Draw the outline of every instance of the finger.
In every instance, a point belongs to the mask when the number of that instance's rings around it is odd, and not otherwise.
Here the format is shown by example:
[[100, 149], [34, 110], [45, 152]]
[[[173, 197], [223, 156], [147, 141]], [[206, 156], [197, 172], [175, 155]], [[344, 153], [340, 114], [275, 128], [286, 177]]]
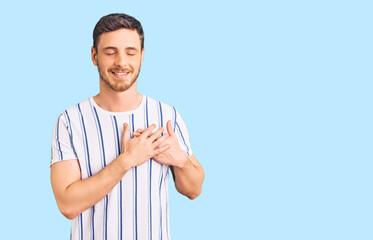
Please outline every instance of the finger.
[[[164, 135], [159, 137], [154, 141], [153, 140], [153, 144], [152, 142], [154, 148], [157, 147], [158, 147], [168, 139], [169, 137], [168, 135]], [[163, 145], [165, 145], [164, 143]]]
[[169, 149], [170, 147], [171, 146], [167, 145], [165, 146], [164, 146], [155, 150], [153, 154], [153, 155], [157, 155]]
[[136, 137], [140, 136], [141, 134], [142, 133], [134, 132], [131, 134]]
[[157, 125], [153, 124], [151, 125], [145, 130], [144, 130], [142, 135], [147, 138], [148, 136], [149, 138], [149, 134], [150, 136], [152, 132], [155, 128], [156, 126]]
[[130, 136], [129, 132], [130, 134], [129, 125], [126, 123], [124, 123], [123, 126], [124, 128], [122, 137], [122, 141], [126, 142], [129, 138], [130, 140]]
[[144, 131], [143, 129], [137, 129], [136, 131], [132, 132], [132, 135], [137, 137], [141, 135]]
[[166, 125], [167, 131], [170, 136], [174, 136], [175, 134], [172, 128], [171, 121], [169, 120]]
[[156, 147], [160, 148], [163, 147], [167, 145], [168, 145], [172, 146], [171, 145], [169, 141], [168, 142], [166, 138], [163, 142], [159, 143], [160, 144]]
[[154, 141], [159, 137], [164, 130], [164, 128], [162, 127], [160, 128], [150, 136], [149, 135], [149, 140], [153, 142]]

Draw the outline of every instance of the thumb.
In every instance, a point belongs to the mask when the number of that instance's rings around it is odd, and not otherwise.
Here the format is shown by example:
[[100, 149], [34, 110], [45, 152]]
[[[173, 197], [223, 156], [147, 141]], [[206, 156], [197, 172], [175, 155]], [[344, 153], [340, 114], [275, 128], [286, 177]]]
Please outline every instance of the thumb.
[[166, 125], [167, 131], [170, 136], [175, 136], [175, 134], [172, 128], [171, 121], [169, 120]]
[[126, 123], [123, 124], [124, 129], [123, 132], [122, 141], [125, 142], [130, 139], [130, 134], [129, 125]]

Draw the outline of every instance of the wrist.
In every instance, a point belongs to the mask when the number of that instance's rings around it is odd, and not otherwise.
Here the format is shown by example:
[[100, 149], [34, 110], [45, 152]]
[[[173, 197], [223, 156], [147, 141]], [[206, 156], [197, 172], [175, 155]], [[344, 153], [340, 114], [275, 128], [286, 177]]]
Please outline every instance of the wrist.
[[179, 159], [181, 160], [176, 161], [176, 165], [175, 163], [174, 167], [182, 169], [187, 168], [191, 163], [191, 161], [185, 152], [182, 153], [184, 153], [183, 156]]
[[125, 172], [127, 171], [133, 167], [132, 165], [133, 161], [131, 161], [131, 157], [128, 155], [123, 154], [125, 153], [121, 153], [118, 157], [118, 161], [119, 159], [121, 166], [121, 170], [122, 168]]

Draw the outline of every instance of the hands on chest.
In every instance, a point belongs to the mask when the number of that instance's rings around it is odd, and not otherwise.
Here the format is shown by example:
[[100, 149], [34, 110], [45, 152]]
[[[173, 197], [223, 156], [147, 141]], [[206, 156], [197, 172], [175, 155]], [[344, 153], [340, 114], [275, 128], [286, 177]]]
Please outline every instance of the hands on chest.
[[129, 129], [128, 124], [124, 124], [124, 129], [122, 145], [122, 153], [126, 154], [131, 156], [131, 159], [134, 159], [134, 166], [140, 165], [148, 159], [152, 158], [156, 161], [162, 164], [181, 167], [187, 162], [188, 158], [187, 154], [180, 148], [177, 137], [171, 126], [171, 120], [166, 123], [167, 132], [163, 133], [165, 129], [162, 127], [153, 133], [151, 132], [156, 128], [155, 124], [153, 124], [146, 129], [138, 129], [132, 133], [133, 137], [134, 138], [130, 138]]

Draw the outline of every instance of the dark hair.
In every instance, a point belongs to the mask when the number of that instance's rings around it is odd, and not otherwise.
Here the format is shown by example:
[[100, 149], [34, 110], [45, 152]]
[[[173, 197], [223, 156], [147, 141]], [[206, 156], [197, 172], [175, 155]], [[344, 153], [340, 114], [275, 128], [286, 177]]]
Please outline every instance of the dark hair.
[[101, 35], [106, 32], [109, 32], [117, 30], [123, 28], [134, 30], [136, 30], [139, 35], [141, 43], [141, 51], [144, 47], [144, 34], [143, 29], [141, 24], [138, 20], [131, 16], [121, 13], [116, 13], [114, 14], [110, 14], [103, 17], [98, 21], [94, 29], [93, 34], [93, 46], [96, 50], [97, 52], [97, 46]]

